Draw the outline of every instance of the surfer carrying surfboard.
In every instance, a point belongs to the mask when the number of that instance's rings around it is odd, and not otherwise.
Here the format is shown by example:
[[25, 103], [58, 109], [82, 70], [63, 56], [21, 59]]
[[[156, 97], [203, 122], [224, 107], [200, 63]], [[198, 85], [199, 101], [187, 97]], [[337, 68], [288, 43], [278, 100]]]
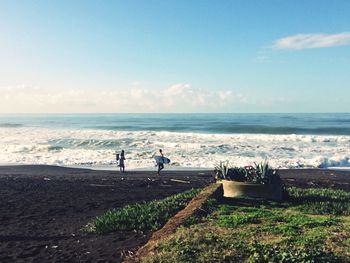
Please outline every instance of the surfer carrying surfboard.
[[162, 149], [159, 149], [159, 153], [161, 157], [161, 159], [157, 160], [158, 172], [157, 174], [160, 175], [160, 172], [163, 168], [164, 170], [164, 156], [162, 152]]
[[155, 155], [154, 158], [156, 161], [156, 165], [158, 168], [158, 175], [160, 175], [160, 172], [163, 168], [164, 170], [164, 164], [168, 164], [170, 163], [170, 159], [169, 159], [163, 155], [162, 149], [159, 149], [159, 155]]

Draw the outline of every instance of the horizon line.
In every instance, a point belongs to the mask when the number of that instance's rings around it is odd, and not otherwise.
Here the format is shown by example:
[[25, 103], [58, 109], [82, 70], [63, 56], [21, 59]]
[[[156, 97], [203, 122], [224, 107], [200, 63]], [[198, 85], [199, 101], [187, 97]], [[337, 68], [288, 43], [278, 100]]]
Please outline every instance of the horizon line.
[[331, 114], [350, 114], [350, 112], [344, 112], [331, 111], [327, 112], [122, 112], [124, 113], [116, 112], [61, 112], [29, 112], [31, 113], [23, 112], [0, 113], [0, 115], [56, 115], [87, 115], [91, 114], [98, 115], [120, 115], [143, 114], [157, 114], [161, 115], [172, 114], [213, 114], [265, 114]]

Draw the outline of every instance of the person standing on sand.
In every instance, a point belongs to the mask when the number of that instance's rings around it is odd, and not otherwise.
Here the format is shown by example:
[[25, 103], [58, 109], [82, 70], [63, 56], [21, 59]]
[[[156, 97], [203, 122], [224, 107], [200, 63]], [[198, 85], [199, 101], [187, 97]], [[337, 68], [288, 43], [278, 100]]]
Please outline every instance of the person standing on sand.
[[[158, 170], [157, 174], [160, 175], [160, 172], [163, 168], [164, 170], [164, 159], [163, 162], [157, 162]], [[159, 154], [163, 159], [164, 157], [162, 150], [163, 149], [159, 149]]]
[[120, 156], [119, 162], [120, 172], [123, 173], [125, 172], [125, 161], [124, 163], [125, 159], [125, 154], [124, 150], [122, 150]]

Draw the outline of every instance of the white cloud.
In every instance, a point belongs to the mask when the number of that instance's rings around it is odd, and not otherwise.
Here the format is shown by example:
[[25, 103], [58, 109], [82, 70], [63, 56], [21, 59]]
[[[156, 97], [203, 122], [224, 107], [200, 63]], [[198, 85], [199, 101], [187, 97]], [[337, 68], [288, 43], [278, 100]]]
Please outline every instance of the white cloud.
[[141, 84], [141, 82], [136, 80], [132, 82], [129, 84], [132, 86], [140, 86]]
[[299, 50], [303, 49], [322, 48], [326, 47], [339, 46], [350, 45], [350, 32], [342, 32], [344, 33], [332, 34], [299, 34], [279, 39], [273, 44], [274, 48], [281, 49], [286, 49]]
[[233, 93], [232, 91], [220, 91], [219, 90], [218, 95], [221, 100], [221, 101], [225, 101], [230, 99], [232, 97]]
[[247, 103], [247, 98], [241, 94], [235, 93], [230, 90], [204, 90], [193, 88], [190, 84], [184, 83], [179, 83], [162, 89], [146, 89], [139, 86], [133, 86], [129, 89], [117, 90], [103, 90], [97, 91], [78, 89], [55, 91], [38, 87], [21, 85], [16, 87], [10, 87], [0, 88], [2, 95], [0, 99], [0, 112], [6, 113], [13, 112], [21, 112], [25, 113], [38, 112], [60, 112], [64, 113], [73, 112], [161, 112], [209, 112], [232, 111], [242, 103]]

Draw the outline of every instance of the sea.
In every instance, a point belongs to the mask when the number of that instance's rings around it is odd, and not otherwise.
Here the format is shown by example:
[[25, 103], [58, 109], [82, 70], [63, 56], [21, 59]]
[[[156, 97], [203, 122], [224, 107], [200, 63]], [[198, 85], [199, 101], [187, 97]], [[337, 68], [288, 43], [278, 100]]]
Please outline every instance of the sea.
[[212, 169], [218, 162], [228, 160], [232, 166], [240, 166], [253, 165], [267, 159], [270, 165], [276, 168], [329, 168], [350, 169], [350, 113], [320, 113], [240, 114], [236, 113], [218, 114], [202, 114], [4, 114], [0, 115], [0, 165], [31, 164], [42, 164], [75, 167], [87, 167], [99, 169], [117, 169], [114, 155], [124, 149], [126, 154], [126, 169], [154, 169], [155, 162], [153, 157], [160, 148], [166, 157], [170, 158], [171, 162], [168, 167], [172, 169]]

